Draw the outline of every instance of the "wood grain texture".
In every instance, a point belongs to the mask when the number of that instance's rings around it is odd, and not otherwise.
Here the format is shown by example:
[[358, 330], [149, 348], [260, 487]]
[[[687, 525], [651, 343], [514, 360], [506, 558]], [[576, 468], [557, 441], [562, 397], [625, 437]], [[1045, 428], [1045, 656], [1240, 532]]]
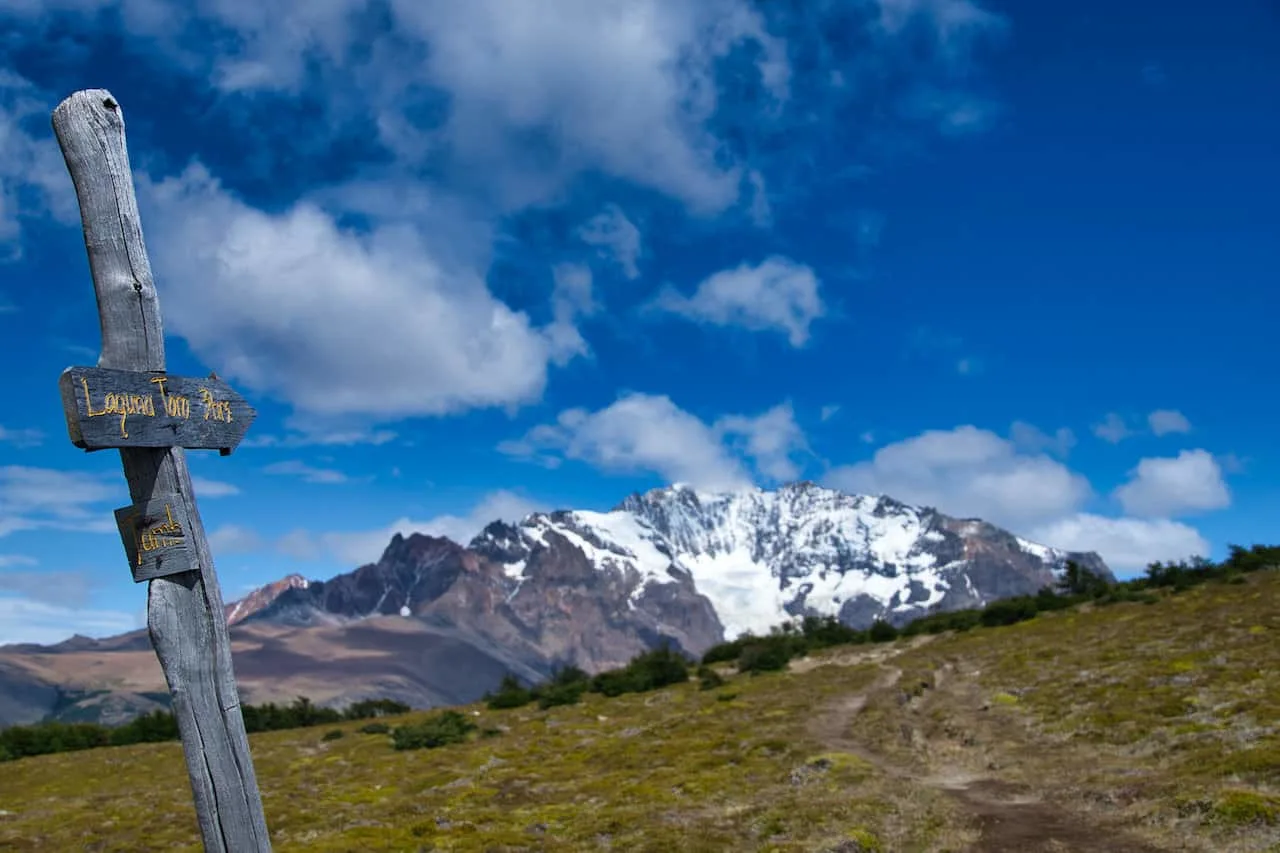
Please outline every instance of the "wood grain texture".
[[[223, 603], [202, 521], [198, 512], [183, 448], [124, 448], [119, 451], [133, 504], [145, 504], [156, 495], [171, 496], [180, 503], [187, 522], [192, 570], [148, 582], [148, 630], [171, 692], [205, 851], [224, 853], [270, 852], [270, 843], [243, 722], [233, 669]], [[106, 89], [77, 91], [54, 109], [52, 124], [76, 190], [99, 312], [103, 343], [99, 367], [117, 370], [164, 372], [165, 356], [161, 316], [137, 208], [120, 106]]]
[[87, 450], [129, 447], [177, 447], [232, 451], [243, 438], [257, 414], [242, 397], [219, 379], [184, 377], [149, 371], [127, 371], [90, 367], [70, 367], [60, 376], [59, 385], [71, 443]]

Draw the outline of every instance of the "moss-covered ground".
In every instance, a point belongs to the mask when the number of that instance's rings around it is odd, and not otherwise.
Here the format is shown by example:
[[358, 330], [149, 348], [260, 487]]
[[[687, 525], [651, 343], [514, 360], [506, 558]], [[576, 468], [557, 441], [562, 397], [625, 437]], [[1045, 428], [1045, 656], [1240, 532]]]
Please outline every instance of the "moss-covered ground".
[[[1115, 850], [1280, 851], [1280, 572], [1260, 572], [1233, 584], [1217, 583], [1160, 595], [1155, 604], [1127, 603], [1051, 613], [1012, 626], [832, 650], [791, 664], [789, 671], [751, 676], [723, 667], [725, 685], [705, 691], [697, 683], [613, 698], [588, 693], [577, 705], [493, 711], [479, 705], [459, 709], [477, 724], [467, 742], [434, 749], [394, 750], [388, 733], [361, 733], [362, 722], [253, 735], [251, 744], [275, 851], [502, 851], [506, 850], [771, 851]], [[0, 849], [19, 851], [200, 850], [180, 745], [164, 743], [43, 756], [0, 764]], [[425, 712], [386, 720], [392, 727], [432, 716]]]

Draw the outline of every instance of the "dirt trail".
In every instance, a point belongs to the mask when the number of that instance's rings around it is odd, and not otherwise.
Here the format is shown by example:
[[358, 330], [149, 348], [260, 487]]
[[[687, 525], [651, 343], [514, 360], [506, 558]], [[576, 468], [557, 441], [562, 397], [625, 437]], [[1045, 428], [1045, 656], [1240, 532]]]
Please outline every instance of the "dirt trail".
[[[887, 663], [900, 649], [876, 662], [885, 672], [863, 692], [844, 697], [829, 706], [811, 722], [811, 733], [829, 749], [849, 753], [869, 762], [888, 776], [949, 794], [971, 820], [980, 837], [969, 849], [970, 853], [1128, 853], [1160, 853], [1160, 849], [1111, 828], [1089, 824], [1084, 817], [1057, 806], [1032, 787], [1001, 779], [992, 773], [978, 772], [935, 758], [935, 753], [945, 753], [922, 726], [904, 724], [903, 735], [909, 734], [916, 752], [928, 763], [928, 772], [922, 773], [900, 767], [849, 735], [851, 722], [871, 697], [897, 687], [903, 671]], [[933, 685], [916, 710], [923, 711], [940, 703], [955, 703], [973, 699], [957, 690], [960, 676], [945, 669], [934, 672]]]

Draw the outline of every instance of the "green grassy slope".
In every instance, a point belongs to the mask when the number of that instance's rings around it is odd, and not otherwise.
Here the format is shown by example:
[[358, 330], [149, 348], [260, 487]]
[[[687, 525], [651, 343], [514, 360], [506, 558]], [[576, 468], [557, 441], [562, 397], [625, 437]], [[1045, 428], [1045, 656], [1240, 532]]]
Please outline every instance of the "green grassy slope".
[[[774, 674], [738, 675], [725, 665], [726, 685], [703, 691], [698, 682], [614, 698], [588, 693], [578, 705], [493, 711], [479, 705], [458, 709], [477, 725], [466, 742], [434, 749], [394, 750], [389, 735], [361, 733], [362, 722], [253, 735], [251, 744], [276, 851], [561, 850], [991, 851], [1106, 850], [1280, 851], [1280, 573], [1270, 571], [1157, 596], [1158, 600], [1046, 613], [1016, 625], [825, 650]], [[164, 743], [43, 756], [0, 764], [0, 850], [123, 851], [200, 850], [180, 746]], [[433, 717], [422, 712], [386, 720], [394, 726]]]

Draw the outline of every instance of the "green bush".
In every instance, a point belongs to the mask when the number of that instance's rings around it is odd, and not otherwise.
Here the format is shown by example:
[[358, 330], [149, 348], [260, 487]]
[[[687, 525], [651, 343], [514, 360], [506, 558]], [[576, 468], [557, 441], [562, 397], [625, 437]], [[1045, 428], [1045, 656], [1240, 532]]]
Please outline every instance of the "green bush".
[[322, 737], [322, 741], [333, 741], [342, 738], [345, 734], [343, 730], [339, 729], [334, 729], [325, 733]]
[[371, 722], [361, 727], [359, 731], [364, 734], [375, 735], [383, 735], [390, 732], [390, 725], [380, 722]]
[[610, 697], [631, 693], [646, 692], [667, 686], [687, 682], [689, 677], [689, 660], [665, 643], [658, 648], [638, 655], [623, 668], [600, 673], [590, 680], [589, 691]]
[[553, 707], [577, 704], [589, 686], [586, 681], [573, 681], [568, 683], [553, 683], [542, 688], [538, 693], [537, 699], [539, 708], [545, 710]]
[[702, 664], [726, 663], [735, 661], [740, 657], [742, 649], [746, 641], [752, 639], [748, 633], [736, 640], [717, 644], [713, 646], [704, 653], [701, 659]]
[[981, 611], [979, 620], [982, 625], [989, 627], [1011, 625], [1034, 618], [1039, 613], [1035, 598], [1023, 597], [1004, 599], [991, 602]]
[[745, 647], [742, 651], [737, 663], [738, 671], [742, 673], [759, 673], [784, 670], [792, 658], [792, 649], [785, 643], [762, 640]]
[[484, 699], [488, 708], [492, 710], [511, 709], [526, 706], [535, 699], [534, 693], [521, 685], [514, 675], [507, 674], [501, 681], [497, 691], [485, 695]]
[[446, 710], [419, 723], [396, 727], [392, 732], [392, 744], [394, 749], [401, 750], [437, 748], [466, 741], [470, 733], [476, 730], [477, 726], [471, 719], [456, 711]]
[[890, 623], [884, 620], [876, 619], [868, 631], [868, 637], [871, 642], [876, 643], [889, 642], [897, 639], [899, 635], [898, 629]]
[[351, 721], [397, 715], [408, 713], [412, 709], [406, 704], [388, 699], [371, 699], [352, 703], [343, 713], [344, 718]]
[[704, 690], [712, 690], [722, 686], [725, 682], [724, 678], [714, 669], [710, 666], [704, 664], [698, 668], [696, 673], [700, 683], [700, 689]]
[[867, 633], [846, 625], [833, 616], [825, 616], [821, 617], [810, 615], [801, 620], [801, 633], [810, 649], [817, 649], [845, 645], [854, 645], [867, 642], [868, 638]]

